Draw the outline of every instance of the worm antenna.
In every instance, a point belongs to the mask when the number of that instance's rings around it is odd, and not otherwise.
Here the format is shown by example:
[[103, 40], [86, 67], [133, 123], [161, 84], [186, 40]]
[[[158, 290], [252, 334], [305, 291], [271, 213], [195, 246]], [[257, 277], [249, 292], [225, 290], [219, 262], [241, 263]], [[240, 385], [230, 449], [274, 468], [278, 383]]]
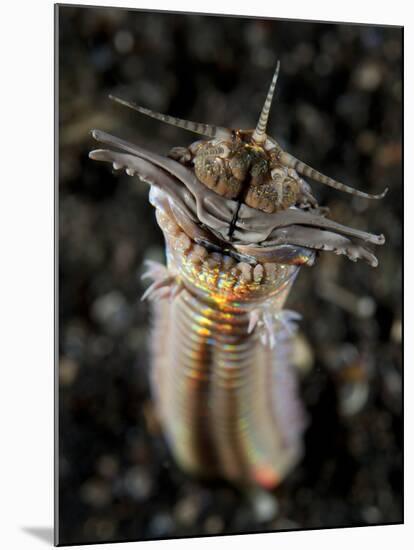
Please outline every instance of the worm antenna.
[[266, 129], [273, 97], [274, 92], [276, 85], [279, 73], [280, 65], [280, 61], [277, 61], [276, 69], [275, 70], [270, 86], [265, 102], [263, 106], [257, 126], [253, 133], [252, 138], [256, 143], [260, 144], [265, 142], [266, 138]]
[[281, 151], [278, 158], [280, 162], [284, 165], [294, 169], [301, 175], [305, 176], [315, 181], [331, 187], [338, 190], [363, 198], [372, 199], [381, 199], [388, 193], [388, 187], [381, 194], [369, 194], [353, 188], [322, 174], [304, 163], [285, 151]]
[[192, 132], [213, 138], [230, 137], [231, 135], [231, 130], [222, 127], [194, 122], [163, 114], [156, 112], [141, 106], [133, 102], [128, 101], [112, 95], [108, 95], [110, 99], [120, 104], [128, 107], [155, 119], [171, 125], [185, 129]]

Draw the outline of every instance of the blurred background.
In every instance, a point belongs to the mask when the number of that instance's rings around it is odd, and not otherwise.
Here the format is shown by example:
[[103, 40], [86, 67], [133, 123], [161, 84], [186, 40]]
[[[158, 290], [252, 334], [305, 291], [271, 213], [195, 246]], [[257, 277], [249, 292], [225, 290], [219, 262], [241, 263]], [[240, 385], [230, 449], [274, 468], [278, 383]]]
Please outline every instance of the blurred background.
[[[402, 360], [401, 356], [402, 186], [401, 149], [402, 117], [402, 32], [400, 28], [176, 14], [67, 6], [57, 8], [59, 109], [59, 379], [59, 542], [65, 544], [393, 523], [402, 521]], [[268, 131], [292, 154], [338, 180], [372, 193], [391, 188], [383, 201], [358, 200], [315, 183], [313, 189], [321, 204], [329, 206], [333, 220], [386, 236], [386, 244], [378, 249], [378, 269], [322, 252], [315, 267], [302, 269], [287, 305], [303, 314], [297, 357], [303, 399], [310, 418], [304, 459], [274, 493], [244, 493], [225, 483], [206, 485], [188, 477], [175, 466], [165, 445], [149, 394], [147, 337], [150, 325], [150, 308], [139, 300], [145, 288], [140, 280], [144, 258], [163, 261], [163, 239], [148, 201], [148, 187], [137, 179], [111, 172], [111, 166], [88, 160], [88, 152], [96, 146], [88, 132], [96, 127], [166, 155], [172, 146], [189, 145], [197, 136], [141, 116], [107, 100], [108, 93], [118, 94], [156, 110], [192, 120], [237, 128], [254, 128], [277, 60], [281, 59], [281, 72]]]

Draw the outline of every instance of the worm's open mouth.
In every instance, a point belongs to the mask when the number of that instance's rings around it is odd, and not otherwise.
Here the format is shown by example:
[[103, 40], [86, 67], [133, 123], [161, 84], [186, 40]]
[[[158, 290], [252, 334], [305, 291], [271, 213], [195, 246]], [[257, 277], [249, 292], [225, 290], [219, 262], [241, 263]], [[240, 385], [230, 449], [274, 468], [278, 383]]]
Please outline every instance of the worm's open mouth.
[[175, 160], [154, 153], [98, 130], [93, 130], [92, 135], [96, 140], [118, 150], [98, 149], [91, 152], [90, 158], [111, 163], [115, 169], [125, 169], [128, 175], [136, 176], [151, 185], [150, 200], [157, 210], [173, 212], [174, 220], [191, 241], [211, 251], [224, 254], [251, 265], [263, 262], [293, 265], [312, 264], [317, 250], [329, 251], [346, 256], [354, 262], [361, 258], [375, 268], [379, 261], [366, 245], [381, 245], [385, 242], [384, 235], [376, 235], [342, 225], [326, 218], [319, 209], [291, 207], [276, 213], [263, 212], [219, 195], [199, 182], [192, 171]]

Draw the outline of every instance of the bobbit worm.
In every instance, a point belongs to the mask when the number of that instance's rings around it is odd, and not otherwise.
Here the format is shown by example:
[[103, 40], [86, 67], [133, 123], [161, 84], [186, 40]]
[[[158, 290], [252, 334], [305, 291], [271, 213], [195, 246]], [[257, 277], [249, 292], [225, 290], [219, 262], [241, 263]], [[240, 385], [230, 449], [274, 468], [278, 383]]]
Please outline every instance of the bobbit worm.
[[180, 466], [191, 474], [207, 478], [220, 477], [241, 486], [258, 485], [267, 489], [275, 488], [301, 458], [306, 417], [299, 395], [297, 378], [290, 357], [294, 333], [299, 315], [283, 307], [301, 266], [313, 266], [318, 251], [329, 251], [355, 261], [362, 259], [375, 268], [378, 262], [369, 246], [384, 244], [384, 237], [349, 227], [329, 219], [325, 208], [319, 206], [305, 177], [361, 198], [380, 199], [386, 194], [373, 195], [354, 189], [322, 174], [291, 155], [265, 132], [279, 72], [278, 63], [256, 127], [252, 130], [236, 130], [188, 121], [161, 114], [119, 98], [112, 99], [160, 121], [200, 134], [202, 138], [187, 147], [175, 147], [164, 157], [99, 130], [92, 130], [92, 136], [106, 148], [91, 151], [90, 158], [107, 162], [150, 185], [149, 197], [166, 242], [166, 266], [149, 261], [144, 275], [153, 281], [143, 296], [152, 301], [153, 311], [151, 382], [154, 400], [171, 452]]

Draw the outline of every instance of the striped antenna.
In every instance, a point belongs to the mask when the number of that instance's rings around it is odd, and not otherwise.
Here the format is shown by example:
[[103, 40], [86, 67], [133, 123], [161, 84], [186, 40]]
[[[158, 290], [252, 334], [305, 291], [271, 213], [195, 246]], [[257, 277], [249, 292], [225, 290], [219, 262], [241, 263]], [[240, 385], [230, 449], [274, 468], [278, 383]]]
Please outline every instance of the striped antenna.
[[268, 120], [273, 97], [274, 92], [276, 85], [279, 73], [280, 65], [280, 61], [277, 61], [276, 69], [275, 70], [270, 86], [265, 102], [263, 106], [257, 126], [252, 136], [252, 140], [259, 144], [264, 143], [266, 139], [266, 129]]
[[320, 183], [336, 189], [362, 198], [373, 199], [381, 199], [388, 193], [388, 187], [381, 194], [369, 194], [353, 188], [324, 175], [297, 159], [292, 155], [284, 151], [281, 151], [278, 156], [278, 160], [284, 165], [293, 169], [299, 174]]
[[230, 130], [222, 127], [194, 122], [167, 115], [162, 114], [143, 107], [133, 102], [130, 102], [115, 96], [109, 95], [110, 99], [122, 105], [126, 106], [155, 119], [174, 126], [185, 129], [192, 132], [213, 138], [229, 137], [232, 135]]

